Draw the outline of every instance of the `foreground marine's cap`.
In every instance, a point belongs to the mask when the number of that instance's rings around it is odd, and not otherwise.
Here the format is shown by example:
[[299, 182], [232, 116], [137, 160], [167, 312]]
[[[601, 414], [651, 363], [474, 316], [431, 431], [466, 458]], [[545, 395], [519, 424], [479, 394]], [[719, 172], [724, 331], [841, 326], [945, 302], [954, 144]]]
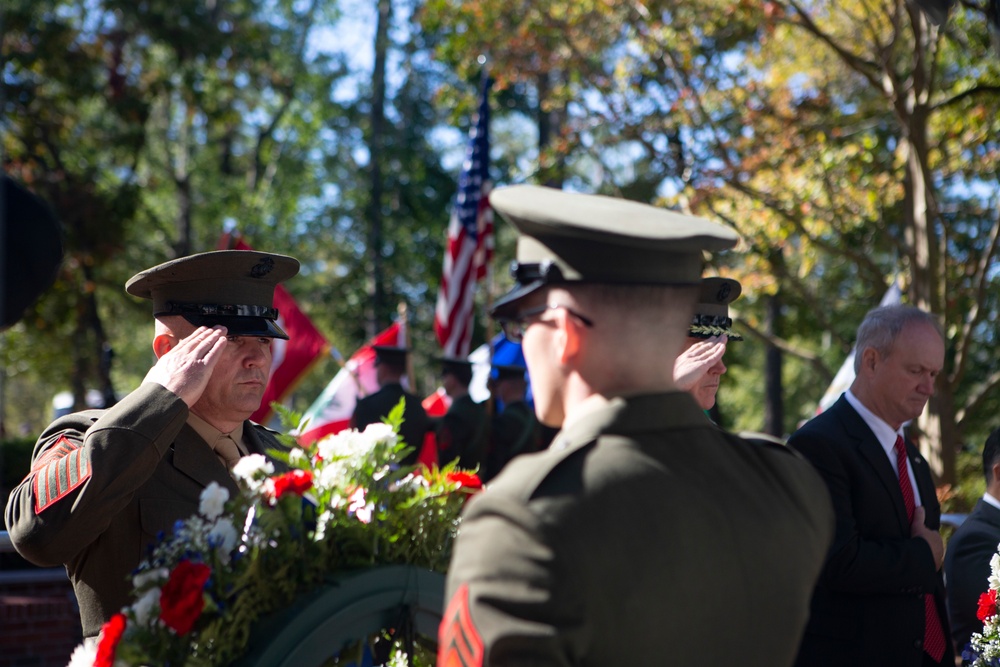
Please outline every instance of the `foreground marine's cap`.
[[278, 311], [272, 306], [276, 284], [297, 275], [299, 268], [299, 261], [289, 256], [246, 250], [224, 250], [198, 254], [169, 261], [136, 274], [126, 284], [126, 291], [134, 296], [153, 300], [153, 316], [180, 315], [196, 326], [224, 325], [229, 335], [270, 337], [288, 339], [287, 334], [277, 325]]
[[734, 332], [732, 328], [733, 322], [729, 316], [728, 305], [741, 295], [741, 284], [734, 279], [718, 277], [710, 277], [702, 280], [700, 293], [691, 325], [688, 333], [688, 337], [705, 339], [721, 335], [726, 335], [730, 341], [736, 341], [743, 340], [742, 336]]
[[495, 189], [489, 196], [492, 207], [519, 230], [517, 258], [511, 270], [517, 282], [512, 290], [496, 302], [491, 311], [494, 317], [512, 316], [516, 302], [545, 285], [579, 283], [634, 285], [698, 285], [703, 267], [703, 251], [717, 251], [733, 247], [739, 239], [735, 231], [711, 221], [624, 199], [567, 192], [545, 187], [520, 185]]

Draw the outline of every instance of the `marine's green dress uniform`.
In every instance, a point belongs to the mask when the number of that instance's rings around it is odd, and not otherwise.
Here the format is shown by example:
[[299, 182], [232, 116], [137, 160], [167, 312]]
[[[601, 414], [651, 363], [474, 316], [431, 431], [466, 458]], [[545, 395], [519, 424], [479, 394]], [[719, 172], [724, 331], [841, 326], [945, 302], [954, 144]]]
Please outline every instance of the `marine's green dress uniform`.
[[486, 406], [473, 400], [471, 396], [467, 394], [454, 400], [445, 415], [440, 418], [437, 428], [437, 437], [439, 452], [439, 460], [442, 465], [459, 458], [459, 468], [472, 470], [481, 465], [485, 455], [489, 434], [489, 419]]
[[[102, 624], [131, 601], [131, 575], [161, 532], [170, 533], [176, 521], [198, 513], [201, 490], [214, 481], [237, 494], [235, 481], [212, 449], [186, 422], [189, 411], [183, 400], [158, 384], [146, 383], [108, 410], [90, 410], [60, 417], [41, 434], [33, 452], [31, 473], [12, 492], [6, 510], [6, 523], [18, 552], [39, 566], [65, 565], [80, 607], [84, 637], [96, 636]], [[244, 422], [244, 443], [253, 454], [281, 447], [272, 432], [257, 424]]]
[[547, 451], [514, 459], [488, 490], [471, 500], [465, 513], [448, 575], [447, 598], [451, 601], [442, 624], [442, 654], [458, 665], [729, 665], [773, 667], [792, 663], [807, 615], [810, 594], [832, 536], [833, 516], [826, 495], [815, 493], [822, 481], [806, 461], [783, 447], [748, 443], [724, 432], [708, 421], [688, 394], [676, 392], [615, 399], [561, 431]]
[[429, 421], [418, 397], [404, 390], [400, 383], [387, 383], [377, 391], [357, 402], [351, 423], [352, 427], [362, 430], [368, 425], [381, 422], [399, 402], [401, 398], [405, 398], [403, 422], [400, 428], [400, 435], [408, 447], [413, 449], [401, 463], [406, 466], [415, 463], [423, 443], [425, 435], [429, 427]]

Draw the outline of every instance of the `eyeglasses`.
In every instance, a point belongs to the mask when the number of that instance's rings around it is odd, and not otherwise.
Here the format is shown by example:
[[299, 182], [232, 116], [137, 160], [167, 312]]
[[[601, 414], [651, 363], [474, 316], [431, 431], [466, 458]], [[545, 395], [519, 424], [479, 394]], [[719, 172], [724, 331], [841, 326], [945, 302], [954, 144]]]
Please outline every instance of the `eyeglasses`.
[[513, 343], [521, 343], [528, 324], [527, 320], [549, 310], [558, 309], [563, 309], [589, 328], [594, 325], [593, 321], [564, 305], [551, 305], [547, 304], [539, 307], [526, 310], [511, 318], [499, 318], [498, 322], [507, 340]]

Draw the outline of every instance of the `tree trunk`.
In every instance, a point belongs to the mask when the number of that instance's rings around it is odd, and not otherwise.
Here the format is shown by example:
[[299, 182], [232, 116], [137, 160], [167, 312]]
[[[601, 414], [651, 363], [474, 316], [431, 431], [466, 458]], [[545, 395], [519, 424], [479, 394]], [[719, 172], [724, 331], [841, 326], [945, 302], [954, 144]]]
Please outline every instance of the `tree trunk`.
[[[782, 439], [785, 435], [783, 402], [782, 367], [782, 352], [778, 347], [772, 344], [768, 344], [765, 351], [765, 409], [764, 432]], [[781, 337], [781, 301], [779, 293], [767, 297], [766, 326], [766, 331], [771, 338]]]
[[380, 318], [384, 310], [385, 298], [383, 262], [383, 247], [382, 198], [383, 187], [381, 165], [384, 140], [385, 105], [385, 76], [392, 8], [391, 0], [378, 0], [378, 19], [375, 38], [375, 55], [372, 84], [371, 135], [369, 143], [370, 161], [370, 202], [368, 210], [368, 302], [366, 312], [366, 332], [368, 338], [374, 337], [381, 328]]

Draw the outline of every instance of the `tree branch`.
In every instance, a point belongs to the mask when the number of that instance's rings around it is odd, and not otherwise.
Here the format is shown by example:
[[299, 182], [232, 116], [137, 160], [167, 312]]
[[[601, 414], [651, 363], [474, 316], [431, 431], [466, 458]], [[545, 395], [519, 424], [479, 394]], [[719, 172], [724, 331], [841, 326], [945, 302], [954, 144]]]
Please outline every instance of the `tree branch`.
[[989, 393], [1000, 385], [1000, 369], [992, 373], [985, 381], [973, 389], [968, 398], [965, 405], [956, 411], [956, 421], [959, 427], [962, 428], [964, 420], [976, 412], [982, 402]]
[[982, 94], [995, 94], [1000, 93], [1000, 86], [988, 85], [976, 85], [930, 107], [931, 112], [936, 111], [956, 104], [969, 97]]
[[785, 339], [767, 334], [759, 330], [744, 319], [739, 319], [740, 325], [758, 339], [779, 349], [784, 352], [802, 360], [809, 364], [823, 380], [828, 383], [832, 382], [834, 375], [817, 355], [795, 346]]

